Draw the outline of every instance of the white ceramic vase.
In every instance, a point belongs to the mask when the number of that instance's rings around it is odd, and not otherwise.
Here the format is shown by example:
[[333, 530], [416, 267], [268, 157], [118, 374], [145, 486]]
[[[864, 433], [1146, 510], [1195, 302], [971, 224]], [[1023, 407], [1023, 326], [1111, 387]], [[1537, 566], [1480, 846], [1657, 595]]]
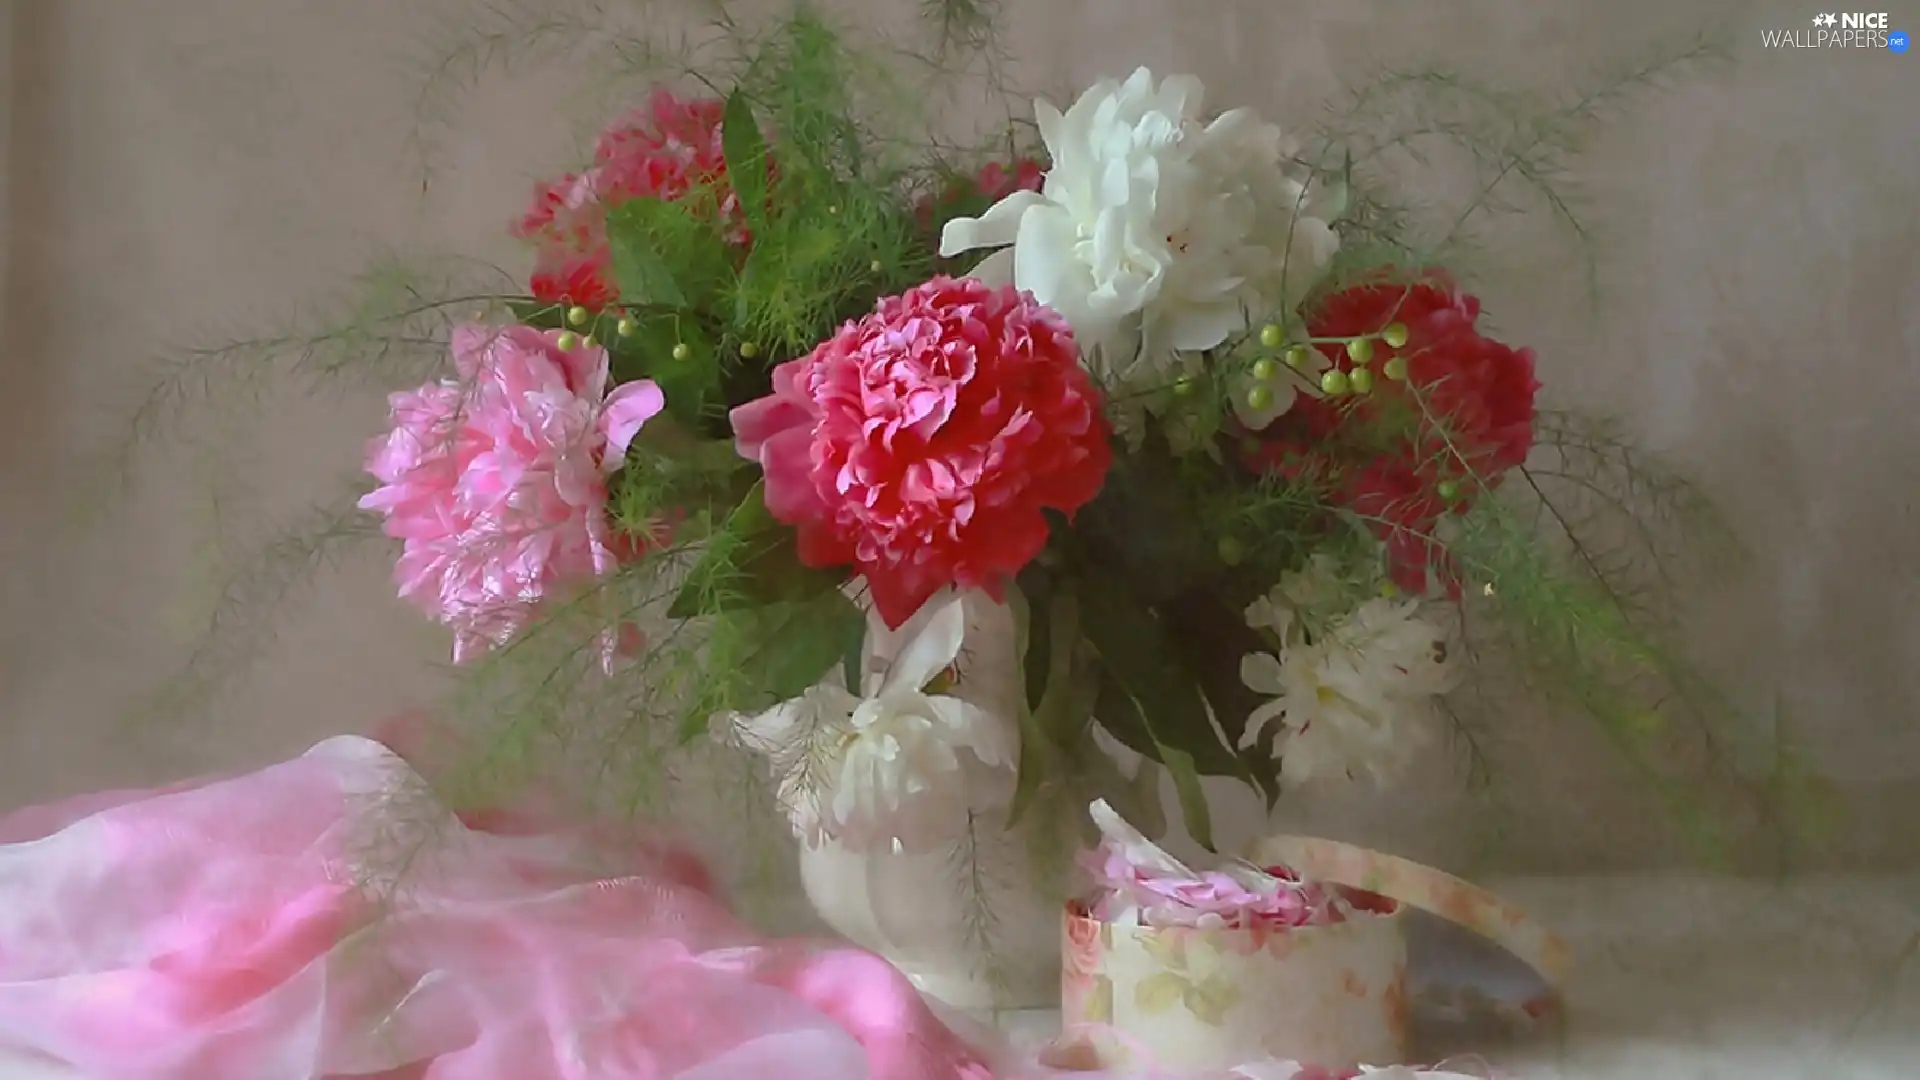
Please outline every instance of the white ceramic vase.
[[[892, 961], [926, 995], [960, 1010], [1058, 1007], [1060, 886], [1046, 884], [1036, 853], [1071, 849], [1034, 844], [1036, 824], [1025, 822], [1010, 831], [1003, 826], [1013, 789], [1011, 773], [979, 778], [967, 795], [975, 821], [970, 837], [965, 820], [954, 822], [955, 840], [946, 848], [908, 854], [846, 850], [830, 840], [815, 846], [801, 845], [800, 869], [806, 895], [820, 918], [843, 937]], [[964, 595], [965, 638], [948, 692], [1014, 724], [1024, 691], [1014, 616], [1009, 607], [976, 592]], [[864, 673], [880, 678], [917, 629], [913, 623], [894, 631], [870, 617]]]
[[1064, 900], [1038, 871], [1027, 827], [1005, 830], [984, 825], [966, 852], [957, 845], [950, 851], [915, 854], [875, 854], [847, 851], [830, 842], [801, 850], [799, 865], [805, 893], [822, 920], [850, 941], [881, 956], [903, 972], [923, 994], [953, 1008], [970, 1012], [1058, 1007], [1060, 983], [1059, 909]]

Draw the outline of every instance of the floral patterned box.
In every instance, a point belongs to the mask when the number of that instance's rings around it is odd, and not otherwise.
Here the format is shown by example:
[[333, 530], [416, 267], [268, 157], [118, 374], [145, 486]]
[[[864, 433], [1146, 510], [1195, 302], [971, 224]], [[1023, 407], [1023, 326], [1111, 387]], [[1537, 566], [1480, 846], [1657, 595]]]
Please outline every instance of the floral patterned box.
[[1342, 923], [1286, 929], [1158, 928], [1110, 924], [1091, 918], [1083, 905], [1069, 905], [1065, 917], [1063, 1021], [1066, 1026], [1108, 1026], [1139, 1064], [1174, 1070], [1222, 1069], [1265, 1058], [1297, 1060], [1334, 1068], [1394, 1064], [1405, 1060], [1408, 1033], [1405, 936], [1399, 905], [1383, 900], [1376, 912], [1362, 912]]

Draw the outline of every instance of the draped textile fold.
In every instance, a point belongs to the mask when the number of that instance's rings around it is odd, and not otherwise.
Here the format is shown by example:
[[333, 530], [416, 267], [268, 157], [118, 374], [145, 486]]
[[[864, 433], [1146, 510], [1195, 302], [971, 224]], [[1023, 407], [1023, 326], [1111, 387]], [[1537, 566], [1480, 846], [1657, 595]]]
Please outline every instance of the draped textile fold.
[[661, 840], [610, 852], [606, 838], [556, 828], [482, 832], [409, 799], [406, 826], [432, 838], [395, 888], [371, 892], [365, 873], [398, 853], [363, 811], [418, 780], [392, 751], [371, 740], [343, 736], [260, 772], [154, 792], [106, 794], [21, 813], [0, 828], [0, 1046], [56, 1060], [89, 1077], [119, 1080], [310, 1080], [337, 1077], [437, 1080], [749, 1080], [777, 1074], [785, 1080], [985, 1080], [988, 1072], [964, 1043], [930, 1015], [902, 976], [875, 956], [816, 943], [762, 940], [715, 898], [700, 859]]

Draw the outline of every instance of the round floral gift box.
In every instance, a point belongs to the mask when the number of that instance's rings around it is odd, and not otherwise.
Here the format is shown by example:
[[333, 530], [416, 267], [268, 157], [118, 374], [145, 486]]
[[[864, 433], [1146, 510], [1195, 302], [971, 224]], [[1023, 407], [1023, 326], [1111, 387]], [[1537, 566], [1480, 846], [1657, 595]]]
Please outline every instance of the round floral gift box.
[[1406, 946], [1400, 907], [1394, 901], [1354, 892], [1355, 914], [1341, 922], [1295, 927], [1202, 928], [1119, 925], [1092, 918], [1083, 904], [1069, 904], [1064, 918], [1062, 1022], [1067, 1026], [1108, 1026], [1140, 1061], [1126, 1063], [1175, 1070], [1225, 1069], [1254, 1060], [1277, 1058], [1336, 1068], [1401, 1063], [1407, 1049]]

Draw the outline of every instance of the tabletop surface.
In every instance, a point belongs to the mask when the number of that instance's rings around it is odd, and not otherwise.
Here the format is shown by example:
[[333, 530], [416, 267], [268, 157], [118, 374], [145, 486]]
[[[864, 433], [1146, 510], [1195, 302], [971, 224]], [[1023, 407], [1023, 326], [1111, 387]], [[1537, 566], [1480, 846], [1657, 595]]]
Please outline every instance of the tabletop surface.
[[[1781, 884], [1686, 877], [1517, 879], [1493, 883], [1496, 889], [1552, 925], [1574, 946], [1575, 966], [1567, 989], [1564, 1024], [1473, 1046], [1515, 1080], [1915, 1080], [1920, 1071], [1920, 877], [1844, 878]], [[105, 1080], [16, 1060], [0, 1055], [0, 1080]], [[1030, 1043], [1045, 1037], [1055, 1021], [1047, 1012], [1008, 1015], [1000, 1022], [1016, 1039]]]
[[1496, 883], [1497, 891], [1550, 923], [1573, 947], [1574, 967], [1567, 988], [1563, 1025], [1504, 1045], [1487, 1045], [1484, 1055], [1520, 1080], [1800, 1080], [1920, 1078], [1920, 877], [1823, 879], [1785, 884], [1690, 877], [1664, 878], [1527, 879]]

